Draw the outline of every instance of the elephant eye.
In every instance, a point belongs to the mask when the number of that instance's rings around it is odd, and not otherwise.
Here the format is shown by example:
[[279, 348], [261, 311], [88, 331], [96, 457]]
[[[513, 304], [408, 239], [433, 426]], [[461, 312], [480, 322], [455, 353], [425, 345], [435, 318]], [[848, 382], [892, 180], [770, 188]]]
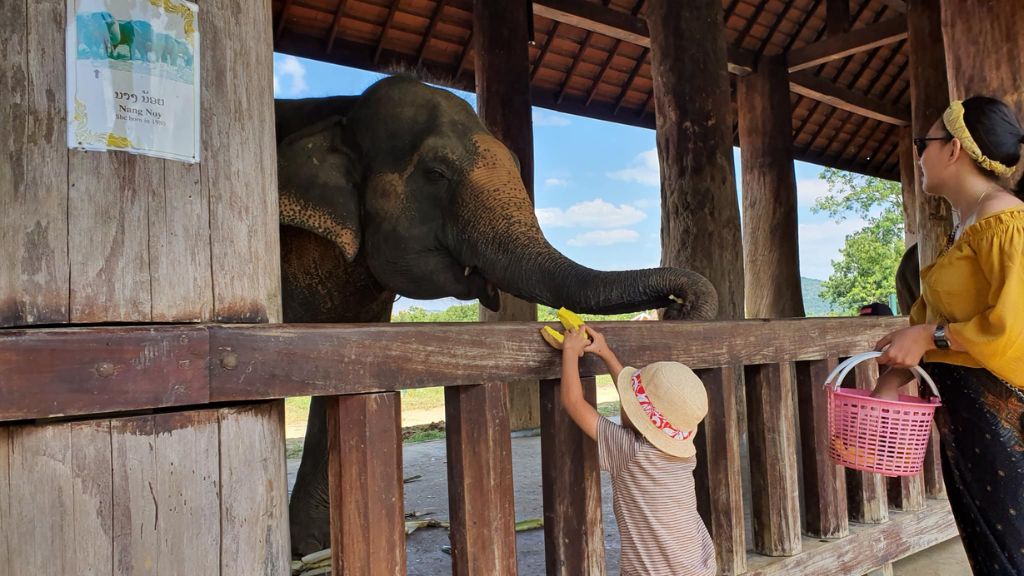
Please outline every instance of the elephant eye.
[[448, 176], [442, 169], [434, 167], [426, 169], [426, 175], [431, 181], [438, 182], [443, 181], [448, 179]]

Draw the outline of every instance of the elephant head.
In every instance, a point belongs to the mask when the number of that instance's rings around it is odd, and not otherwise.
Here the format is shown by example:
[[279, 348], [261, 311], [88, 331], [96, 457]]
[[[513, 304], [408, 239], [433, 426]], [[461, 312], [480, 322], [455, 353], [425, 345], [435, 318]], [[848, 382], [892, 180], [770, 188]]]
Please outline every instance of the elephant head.
[[581, 266], [555, 250], [543, 236], [514, 155], [489, 133], [468, 103], [449, 92], [428, 86], [412, 78], [396, 76], [375, 83], [361, 96], [277, 102], [277, 125], [281, 223], [305, 229], [333, 241], [350, 261], [360, 254], [383, 288], [417, 300], [450, 297], [478, 300], [493, 311], [499, 307], [499, 289], [528, 301], [590, 313], [616, 313], [667, 307], [666, 318], [714, 318], [717, 310], [717, 295], [709, 281], [694, 272], [673, 267], [605, 273]]

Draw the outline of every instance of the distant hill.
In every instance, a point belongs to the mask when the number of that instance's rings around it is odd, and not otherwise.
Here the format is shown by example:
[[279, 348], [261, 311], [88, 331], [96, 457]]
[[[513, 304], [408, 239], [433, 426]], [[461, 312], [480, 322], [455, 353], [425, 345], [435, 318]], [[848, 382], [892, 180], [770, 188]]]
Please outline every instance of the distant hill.
[[823, 300], [820, 295], [823, 289], [823, 282], [816, 279], [801, 277], [802, 294], [806, 316], [811, 317], [829, 316], [836, 313], [827, 301]]

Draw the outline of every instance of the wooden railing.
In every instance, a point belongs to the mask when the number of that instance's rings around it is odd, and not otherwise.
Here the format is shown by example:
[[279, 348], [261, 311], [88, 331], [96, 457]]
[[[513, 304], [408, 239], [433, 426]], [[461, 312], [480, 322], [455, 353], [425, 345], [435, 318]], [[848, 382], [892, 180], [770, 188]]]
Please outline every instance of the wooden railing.
[[[453, 574], [514, 574], [516, 567], [511, 452], [505, 380], [541, 379], [541, 437], [547, 574], [603, 574], [604, 566], [597, 450], [562, 411], [558, 395], [560, 358], [538, 337], [536, 323], [442, 325], [208, 325], [0, 330], [0, 422], [133, 411], [311, 395], [332, 396], [328, 404], [332, 510], [332, 549], [349, 574], [403, 573], [405, 567], [399, 390], [431, 386], [445, 386]], [[844, 470], [828, 460], [823, 380], [837, 360], [872, 347], [879, 337], [905, 324], [904, 318], [721, 322], [647, 322], [598, 324], [622, 360], [634, 366], [671, 358], [697, 369], [707, 388], [711, 408], [699, 434], [697, 480], [700, 511], [710, 527], [723, 574], [863, 574], [956, 535], [946, 502], [925, 499], [942, 491], [934, 452], [924, 476], [887, 482], [879, 476]], [[595, 401], [595, 380], [604, 367], [590, 357], [580, 362], [587, 395]], [[867, 386], [876, 375], [872, 366], [856, 370], [856, 385]], [[743, 430], [750, 471], [749, 495], [743, 485]], [[744, 528], [748, 508], [753, 532]]]

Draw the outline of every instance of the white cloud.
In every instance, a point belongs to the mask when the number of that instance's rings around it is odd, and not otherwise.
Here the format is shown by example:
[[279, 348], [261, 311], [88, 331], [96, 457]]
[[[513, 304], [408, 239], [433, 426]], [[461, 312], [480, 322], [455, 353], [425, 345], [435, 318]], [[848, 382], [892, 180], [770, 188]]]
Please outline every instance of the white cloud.
[[275, 70], [274, 77], [274, 84], [275, 96], [285, 96], [296, 97], [305, 94], [309, 89], [305, 79], [306, 73], [306, 67], [295, 57], [289, 55], [280, 60], [275, 62], [275, 69], [280, 63], [280, 68]]
[[660, 206], [660, 198], [650, 198], [640, 199], [633, 202], [632, 205], [640, 209], [651, 208]]
[[828, 187], [826, 181], [819, 179], [809, 179], [805, 180], [800, 180], [796, 182], [797, 187], [798, 205], [810, 208], [818, 198], [825, 196], [828, 192]]
[[635, 224], [645, 219], [647, 214], [633, 206], [625, 204], [615, 205], [607, 202], [600, 198], [578, 203], [565, 210], [558, 208], [542, 208], [535, 210], [541, 226], [556, 227], [613, 228], [619, 228]]
[[549, 188], [560, 187], [564, 187], [568, 186], [568, 181], [564, 179], [556, 178], [547, 178], [544, 182], [544, 186]]
[[653, 186], [660, 186], [660, 173], [658, 156], [656, 148], [640, 153], [635, 157], [631, 166], [621, 170], [607, 173], [607, 176], [613, 179], [629, 182], [637, 182], [644, 185]]
[[840, 258], [840, 250], [844, 245], [846, 236], [864, 227], [868, 223], [859, 219], [851, 219], [837, 224], [830, 221], [818, 223], [799, 225], [799, 251], [801, 274], [807, 277], [823, 280], [827, 278], [832, 272], [831, 262]]
[[593, 246], [606, 246], [615, 244], [636, 242], [639, 238], [639, 233], [633, 230], [627, 229], [613, 229], [611, 230], [597, 230], [584, 233], [577, 236], [567, 241], [569, 245], [578, 247]]
[[545, 111], [535, 108], [533, 111], [533, 122], [534, 126], [564, 127], [571, 124], [571, 120], [564, 115]]

